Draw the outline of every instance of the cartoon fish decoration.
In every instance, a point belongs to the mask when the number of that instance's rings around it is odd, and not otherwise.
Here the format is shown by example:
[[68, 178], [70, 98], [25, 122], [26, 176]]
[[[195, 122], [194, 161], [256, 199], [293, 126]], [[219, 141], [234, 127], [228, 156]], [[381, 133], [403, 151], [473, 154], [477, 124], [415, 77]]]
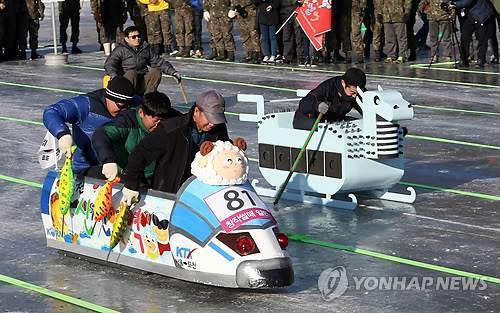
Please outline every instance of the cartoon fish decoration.
[[115, 221], [113, 225], [113, 229], [110, 237], [110, 241], [109, 245], [111, 250], [118, 244], [126, 229], [128, 224], [130, 214], [129, 213], [130, 208], [125, 202], [121, 202], [119, 207], [118, 212], [115, 216]]
[[121, 178], [117, 177], [112, 181], [108, 181], [103, 185], [99, 191], [94, 204], [94, 217], [95, 221], [101, 221], [104, 217], [108, 216], [109, 213], [112, 208], [112, 189], [113, 185], [119, 182]]
[[58, 231], [61, 235], [62, 233], [64, 228], [63, 224], [64, 222], [59, 205], [59, 194], [55, 193], [51, 195], [50, 202], [50, 213], [54, 229]]
[[59, 187], [58, 191], [59, 195], [59, 199], [60, 209], [63, 216], [68, 212], [70, 207], [73, 196], [74, 186], [74, 174], [72, 168], [72, 156], [75, 150], [76, 150], [76, 146], [73, 146], [71, 150], [71, 156], [66, 156], [65, 163], [60, 172]]

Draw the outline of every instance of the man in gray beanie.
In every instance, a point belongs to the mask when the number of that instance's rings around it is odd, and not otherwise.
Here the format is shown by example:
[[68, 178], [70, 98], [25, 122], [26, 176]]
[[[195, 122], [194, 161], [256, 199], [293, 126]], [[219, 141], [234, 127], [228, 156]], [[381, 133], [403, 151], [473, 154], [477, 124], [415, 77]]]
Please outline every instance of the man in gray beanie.
[[[110, 122], [121, 111], [127, 108], [135, 102], [133, 85], [125, 78], [120, 76], [111, 80], [106, 89], [101, 89], [82, 95], [68, 99], [63, 99], [49, 106], [44, 110], [43, 117], [44, 124], [50, 133], [59, 140], [58, 143], [60, 152], [65, 153], [68, 157], [72, 155], [71, 148], [74, 145], [78, 146], [73, 156], [73, 169], [75, 173], [85, 175], [86, 171], [92, 166], [100, 164], [99, 163], [91, 144], [91, 137], [96, 129]], [[67, 124], [71, 124], [72, 128], [71, 133]]]
[[311, 130], [311, 129], [320, 112], [324, 115], [322, 121], [334, 122], [335, 121], [343, 120], [346, 116], [354, 107], [362, 115], [362, 110], [356, 102], [357, 92], [357, 86], [365, 91], [366, 79], [366, 75], [361, 69], [355, 68], [349, 68], [344, 75], [331, 78], [324, 81], [311, 91], [303, 98], [299, 101], [299, 107], [295, 113], [293, 123], [293, 128], [300, 129]]

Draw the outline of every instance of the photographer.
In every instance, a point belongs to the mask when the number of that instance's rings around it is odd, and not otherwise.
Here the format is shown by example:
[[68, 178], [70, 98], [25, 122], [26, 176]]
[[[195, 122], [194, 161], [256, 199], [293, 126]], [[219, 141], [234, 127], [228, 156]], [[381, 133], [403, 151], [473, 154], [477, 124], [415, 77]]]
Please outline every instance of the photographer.
[[457, 9], [466, 9], [466, 13], [463, 24], [461, 36], [461, 47], [462, 53], [461, 57], [462, 61], [462, 66], [469, 67], [469, 54], [470, 44], [472, 40], [472, 34], [474, 33], [478, 41], [478, 60], [475, 68], [483, 68], [486, 61], [486, 57], [488, 33], [488, 23], [490, 18], [494, 17], [494, 12], [489, 3], [489, 0], [458, 0], [455, 5], [453, 2], [448, 2], [450, 7], [456, 6]]

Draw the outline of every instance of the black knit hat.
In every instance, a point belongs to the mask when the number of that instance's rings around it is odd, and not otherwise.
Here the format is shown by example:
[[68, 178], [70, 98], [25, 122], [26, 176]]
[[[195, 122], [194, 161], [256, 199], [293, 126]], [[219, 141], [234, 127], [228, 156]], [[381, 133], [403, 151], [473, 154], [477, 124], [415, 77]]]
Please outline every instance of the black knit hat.
[[352, 67], [354, 68], [349, 68], [342, 77], [342, 78], [348, 85], [360, 87], [360, 89], [365, 89], [366, 81], [366, 76], [364, 72], [360, 69], [356, 68]]
[[110, 80], [106, 88], [106, 98], [119, 103], [129, 104], [133, 102], [133, 98], [135, 94], [135, 88], [129, 80], [122, 76], [117, 76]]

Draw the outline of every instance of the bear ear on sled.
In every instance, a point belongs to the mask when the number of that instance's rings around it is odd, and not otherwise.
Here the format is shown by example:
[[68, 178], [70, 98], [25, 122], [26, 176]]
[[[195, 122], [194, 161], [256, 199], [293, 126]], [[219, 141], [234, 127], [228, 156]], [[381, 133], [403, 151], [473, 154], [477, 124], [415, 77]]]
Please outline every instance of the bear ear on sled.
[[203, 157], [212, 151], [214, 146], [213, 142], [209, 141], [205, 141], [201, 144], [200, 148], [200, 152]]

